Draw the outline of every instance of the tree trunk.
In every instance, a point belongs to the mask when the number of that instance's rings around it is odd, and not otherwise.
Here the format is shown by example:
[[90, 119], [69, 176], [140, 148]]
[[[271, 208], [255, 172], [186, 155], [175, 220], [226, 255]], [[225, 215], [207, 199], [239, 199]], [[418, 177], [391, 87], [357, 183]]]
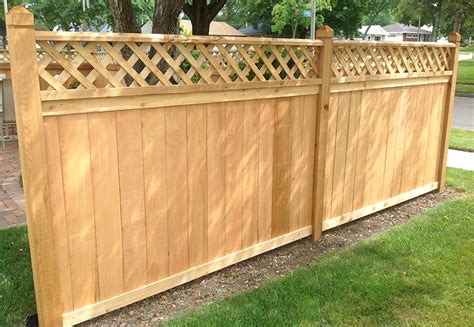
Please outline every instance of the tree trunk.
[[434, 13], [433, 20], [433, 25], [432, 42], [437, 42], [439, 32], [443, 6], [443, 1], [439, 1]]
[[192, 25], [192, 35], [209, 35], [210, 27], [210, 23], [222, 8], [225, 4], [227, 0], [211, 0], [209, 4], [207, 0], [193, 0], [192, 4], [188, 3], [184, 4], [183, 10], [186, 15], [190, 18]]
[[114, 32], [123, 33], [140, 33], [141, 30], [136, 20], [131, 0], [108, 0], [109, 9], [110, 9], [112, 17], [112, 27]]
[[179, 34], [179, 14], [180, 14], [186, 0], [156, 0], [153, 21], [152, 33], [169, 34]]
[[455, 18], [453, 32], [461, 33], [460, 32], [460, 31], [463, 19], [464, 19], [464, 12], [460, 11], [456, 14]]

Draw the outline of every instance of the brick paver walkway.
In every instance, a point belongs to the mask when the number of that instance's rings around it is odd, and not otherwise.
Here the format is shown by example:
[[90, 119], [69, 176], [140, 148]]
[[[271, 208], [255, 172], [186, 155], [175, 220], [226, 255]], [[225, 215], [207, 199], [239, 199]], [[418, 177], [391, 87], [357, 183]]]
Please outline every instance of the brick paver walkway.
[[26, 225], [26, 218], [24, 208], [24, 204], [23, 191], [19, 184], [20, 166], [17, 141], [10, 141], [5, 143], [5, 149], [2, 150], [0, 143], [0, 225], [0, 229], [15, 226]]

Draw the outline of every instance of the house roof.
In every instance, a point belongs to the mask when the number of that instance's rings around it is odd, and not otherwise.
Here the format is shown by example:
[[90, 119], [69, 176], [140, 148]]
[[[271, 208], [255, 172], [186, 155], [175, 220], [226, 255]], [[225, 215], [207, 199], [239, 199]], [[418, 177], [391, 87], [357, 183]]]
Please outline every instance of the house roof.
[[[371, 25], [367, 34], [368, 35], [384, 36], [388, 36], [389, 34], [382, 26], [378, 25]], [[367, 25], [365, 26], [361, 26], [363, 27], [359, 29], [359, 33], [362, 34], [364, 34], [367, 29], [368, 26]]]
[[[411, 33], [418, 34], [418, 27], [405, 25], [406, 24], [396, 23], [395, 24], [391, 24], [383, 27], [385, 30], [391, 34], [404, 33]], [[419, 33], [422, 34], [432, 34], [432, 32], [422, 28], [420, 28]]]
[[251, 26], [243, 28], [237, 30], [247, 36], [262, 36], [263, 34], [263, 32]]
[[[210, 25], [210, 31], [209, 35], [220, 36], [246, 36], [234, 28], [226, 22], [222, 22], [212, 21]], [[192, 33], [192, 25], [190, 20], [181, 20], [179, 25], [188, 32]], [[142, 33], [146, 34], [150, 34], [152, 31], [152, 21], [147, 21], [141, 28]]]
[[[217, 21], [212, 21], [210, 25], [209, 35], [220, 36], [245, 36], [244, 34], [225, 22]], [[190, 20], [181, 20], [181, 26], [186, 30], [190, 32], [192, 32], [192, 25]]]

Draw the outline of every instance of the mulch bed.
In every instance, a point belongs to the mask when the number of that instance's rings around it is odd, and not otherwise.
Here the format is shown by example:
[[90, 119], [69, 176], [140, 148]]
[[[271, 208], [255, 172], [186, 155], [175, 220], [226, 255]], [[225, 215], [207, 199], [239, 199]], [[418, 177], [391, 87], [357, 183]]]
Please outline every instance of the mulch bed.
[[341, 249], [369, 236], [386, 230], [393, 226], [405, 223], [419, 214], [444, 202], [461, 196], [463, 194], [451, 189], [447, 189], [441, 193], [430, 193], [383, 211], [327, 231], [323, 234], [323, 238], [317, 242], [313, 242], [309, 237], [237, 264], [183, 285], [86, 322], [79, 326], [91, 326], [146, 325], [174, 318], [186, 312], [194, 310], [215, 300], [229, 297], [246, 290], [257, 288], [267, 281], [284, 276], [295, 269], [313, 264], [323, 254]]

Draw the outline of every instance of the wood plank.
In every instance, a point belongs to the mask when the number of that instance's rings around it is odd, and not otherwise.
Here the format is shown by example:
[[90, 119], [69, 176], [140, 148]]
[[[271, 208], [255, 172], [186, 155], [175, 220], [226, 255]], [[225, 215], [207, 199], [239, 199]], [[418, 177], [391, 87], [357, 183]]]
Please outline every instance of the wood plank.
[[377, 97], [375, 109], [374, 125], [375, 137], [375, 157], [376, 159], [374, 167], [375, 170], [374, 175], [374, 184], [373, 189], [374, 195], [372, 201], [375, 203], [384, 200], [384, 181], [387, 150], [388, 133], [390, 117], [390, 102], [392, 99], [387, 91], [388, 90], [377, 91]]
[[145, 203], [144, 188], [143, 155], [141, 115], [141, 111], [124, 111], [116, 113], [118, 158], [119, 167], [120, 195], [122, 218], [124, 269], [124, 284], [127, 291], [131, 290], [144, 285], [147, 283], [147, 269]]
[[165, 116], [165, 109], [152, 109], [148, 110], [143, 110], [141, 120], [142, 125], [144, 180], [145, 194], [145, 212], [147, 243], [146, 254], [147, 252], [147, 277], [148, 283], [161, 279], [169, 275], [168, 254], [168, 211], [167, 200], [168, 196], [167, 183], [167, 172]]
[[331, 219], [324, 222], [323, 229], [326, 230], [336, 227], [349, 222], [369, 215], [374, 213], [396, 205], [398, 204], [435, 190], [438, 186], [438, 182], [435, 182], [407, 192], [398, 195], [393, 197], [359, 209], [348, 213], [341, 216], [335, 217]]
[[97, 239], [97, 254], [100, 300], [110, 298], [123, 292], [124, 288], [122, 241], [122, 228], [119, 185], [119, 178], [117, 149], [116, 122], [114, 113], [88, 114], [89, 133], [93, 191]]
[[417, 97], [414, 87], [410, 87], [407, 91], [407, 96], [408, 98], [406, 103], [407, 111], [405, 116], [405, 132], [406, 136], [405, 141], [403, 169], [401, 184], [401, 192], [406, 192], [413, 188], [416, 178], [415, 173], [412, 168], [413, 168], [415, 163], [414, 144], [415, 112], [416, 114]]
[[243, 147], [243, 102], [232, 102], [227, 104], [226, 109], [226, 254], [241, 250], [242, 202], [242, 169]]
[[206, 151], [207, 147], [206, 124], [207, 109], [206, 105], [197, 105], [199, 106], [187, 107], [187, 147], [188, 169], [188, 208], [189, 230], [189, 266], [192, 267], [202, 264], [208, 260], [207, 249], [207, 163], [207, 155]]
[[226, 190], [225, 186], [226, 178], [226, 111], [225, 104], [221, 103], [217, 104], [207, 104], [207, 165], [208, 185], [207, 189], [208, 195], [208, 259], [212, 260], [225, 255], [225, 234], [226, 213], [225, 194]]
[[292, 97], [290, 104], [290, 119], [289, 134], [290, 142], [289, 147], [290, 163], [289, 167], [290, 171], [289, 210], [289, 231], [293, 231], [300, 228], [301, 212], [301, 196], [302, 182], [301, 177], [304, 164], [302, 154], [303, 139], [304, 97]]
[[301, 188], [301, 213], [299, 226], [304, 227], [311, 226], [312, 222], [313, 196], [313, 181], [315, 153], [316, 132], [317, 106], [318, 101], [317, 96], [305, 96], [303, 99], [303, 122], [302, 159], [302, 164], [301, 179], [302, 183]]
[[273, 181], [274, 159], [274, 135], [275, 113], [276, 103], [275, 99], [260, 100], [260, 133], [258, 142], [259, 151], [258, 199], [258, 242], [261, 243], [271, 239], [272, 235], [272, 227]]
[[346, 167], [344, 177], [344, 187], [342, 213], [352, 212], [354, 198], [354, 189], [357, 157], [358, 135], [361, 128], [360, 122], [361, 112], [361, 92], [350, 92], [350, 102], [349, 121], [347, 143]]
[[398, 130], [398, 124], [400, 113], [400, 107], [401, 89], [394, 89], [389, 91], [384, 91], [384, 94], [387, 98], [388, 126], [387, 130], [388, 138], [387, 136], [386, 156], [383, 181], [383, 199], [387, 199], [393, 197], [393, 189], [394, 183], [400, 182], [394, 178], [395, 174]]
[[368, 113], [367, 121], [365, 126], [369, 129], [368, 134], [368, 143], [367, 158], [365, 163], [366, 167], [365, 168], [366, 172], [365, 176], [364, 193], [364, 207], [369, 205], [375, 203], [375, 186], [377, 182], [375, 174], [376, 172], [375, 166], [378, 152], [377, 143], [378, 142], [375, 128], [376, 126], [376, 105], [380, 98], [381, 90], [368, 91], [365, 99], [365, 103]]
[[255, 245], [258, 241], [258, 186], [259, 150], [258, 146], [260, 118], [260, 101], [245, 101], [243, 111], [243, 157], [242, 178], [243, 182], [242, 219], [242, 248], [246, 248]]
[[99, 300], [99, 284], [97, 273], [97, 258], [93, 190], [92, 184], [87, 115], [59, 117], [59, 128], [62, 166], [63, 170], [64, 194], [69, 243], [69, 252], [71, 268], [71, 280], [74, 310], [93, 303]]
[[112, 299], [101, 302], [95, 304], [63, 315], [63, 323], [68, 326], [79, 323], [108, 312], [138, 301], [193, 280], [247, 259], [272, 250], [279, 247], [311, 235], [311, 227], [307, 227], [255, 245], [249, 248], [228, 255], [198, 266], [135, 290], [120, 295]]
[[189, 232], [188, 209], [188, 188], [186, 138], [186, 107], [173, 107], [165, 110], [167, 174], [168, 200], [168, 206], [169, 268], [169, 276], [187, 270], [189, 267]]
[[49, 170], [56, 172], [48, 174], [48, 182], [52, 224], [54, 233], [54, 241], [57, 257], [57, 261], [59, 273], [59, 286], [63, 308], [63, 312], [73, 311], [73, 303], [71, 279], [68, 234], [64, 196], [64, 190], [59, 137], [58, 122], [57, 117], [51, 117], [43, 120], [46, 155]]
[[405, 154], [405, 146], [407, 142], [407, 123], [409, 120], [408, 112], [409, 106], [409, 88], [402, 88], [400, 91], [399, 112], [399, 115], [397, 131], [397, 138], [395, 167], [394, 172], [394, 182], [392, 190], [392, 197], [402, 193], [402, 180], [404, 172]]
[[290, 98], [285, 98], [276, 100], [275, 119], [274, 161], [273, 182], [274, 180], [273, 194], [273, 206], [272, 229], [272, 237], [276, 237], [289, 232], [289, 170], [289, 136], [290, 114]]
[[351, 93], [341, 93], [339, 96], [338, 107], [338, 111], [336, 133], [335, 156], [333, 180], [333, 187], [331, 203], [331, 217], [343, 215], [343, 200], [345, 185], [345, 175], [347, 159], [346, 161], [348, 141], [349, 116], [351, 108]]
[[437, 162], [440, 154], [441, 126], [441, 120], [444, 102], [443, 103], [446, 92], [446, 86], [441, 84], [433, 86], [433, 95], [431, 105], [431, 109], [429, 135], [430, 142], [428, 143], [427, 156], [428, 165], [425, 174], [425, 181], [433, 182], [438, 180], [439, 172], [439, 166]]
[[426, 169], [428, 165], [427, 158], [427, 153], [428, 145], [430, 141], [428, 138], [430, 118], [431, 106], [430, 108], [433, 95], [433, 85], [428, 85], [423, 87], [420, 91], [422, 94], [421, 99], [421, 103], [419, 109], [421, 117], [419, 119], [420, 126], [419, 127], [420, 131], [420, 135], [418, 141], [418, 163], [416, 179], [416, 187], [420, 187], [425, 184], [424, 177]]
[[339, 109], [338, 105], [339, 101], [339, 94], [331, 94], [329, 101], [329, 107], [327, 139], [327, 151], [325, 169], [325, 187], [324, 208], [323, 221], [327, 219], [331, 218], [332, 198], [334, 175], [335, 151], [336, 146], [337, 126], [337, 117]]
[[[44, 116], [50, 116], [80, 113], [133, 110], [149, 109], [185, 105], [206, 104], [211, 103], [241, 101], [278, 98], [301, 95], [311, 95], [319, 93], [319, 86], [314, 84], [297, 86], [288, 86], [282, 81], [273, 87], [259, 86], [252, 84], [252, 88], [245, 87], [247, 83], [236, 83], [238, 87], [231, 87], [227, 84], [212, 85], [212, 89], [206, 88], [202, 85], [159, 87], [160, 91], [157, 95], [156, 87], [134, 87], [129, 89], [134, 92], [124, 92], [130, 88], [117, 88], [120, 91], [111, 92], [115, 89], [105, 89], [97, 90], [93, 93], [75, 91], [84, 96], [78, 98], [72, 93], [61, 92], [68, 95], [58, 100], [56, 94], [47, 93], [43, 102], [42, 110]], [[273, 82], [260, 82], [272, 85]], [[219, 91], [219, 85], [225, 85]]]
[[354, 194], [353, 211], [364, 207], [365, 182], [367, 171], [368, 145], [370, 135], [369, 133], [370, 109], [368, 106], [368, 99], [371, 95], [367, 90], [359, 93], [360, 95], [360, 124], [358, 136], [357, 155], [355, 174]]

